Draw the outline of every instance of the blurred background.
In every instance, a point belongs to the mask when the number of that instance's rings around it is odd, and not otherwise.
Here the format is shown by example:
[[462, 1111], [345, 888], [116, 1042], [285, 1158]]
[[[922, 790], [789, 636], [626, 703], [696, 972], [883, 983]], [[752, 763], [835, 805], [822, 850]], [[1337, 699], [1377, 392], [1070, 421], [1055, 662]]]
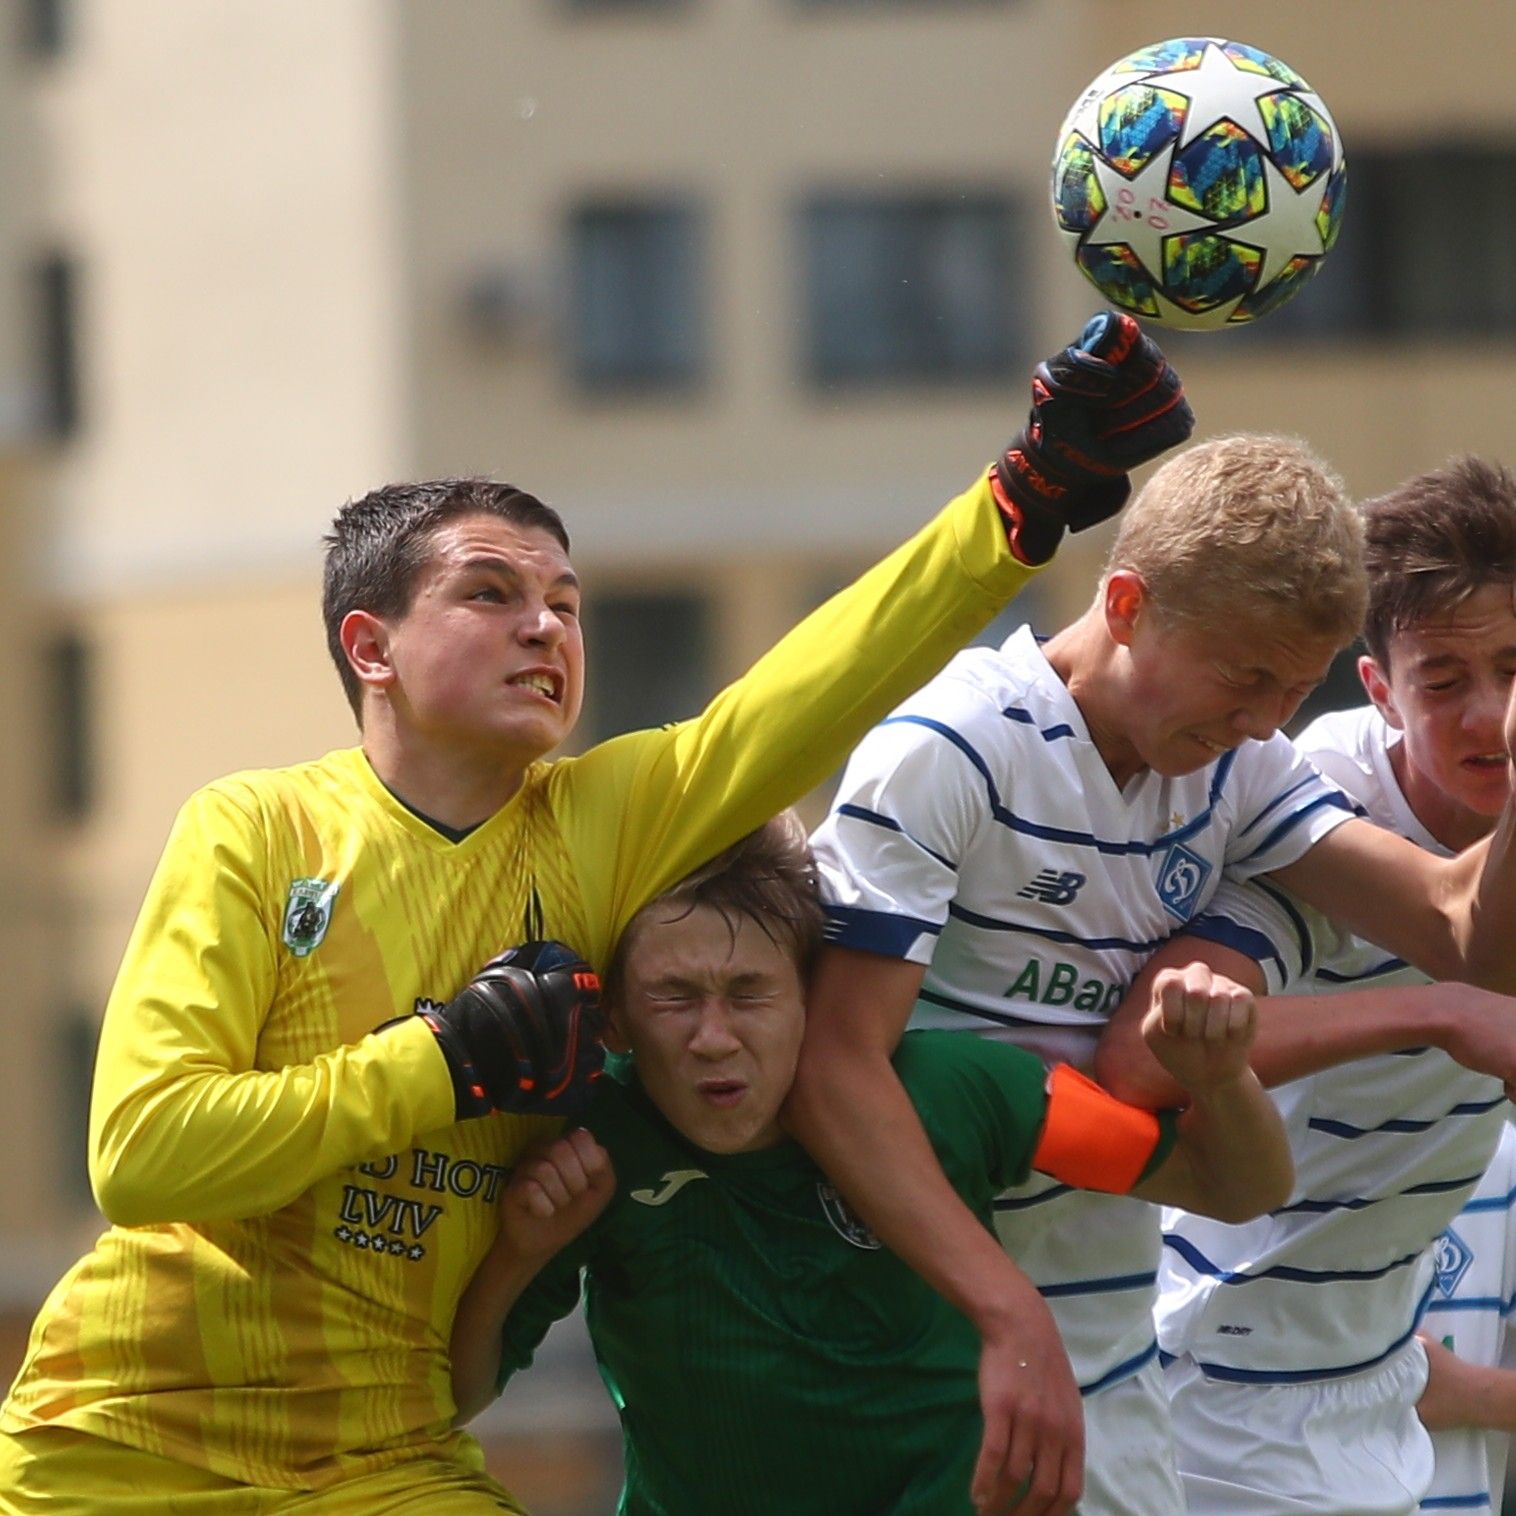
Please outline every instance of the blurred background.
[[[800, 615], [971, 480], [1024, 415], [1028, 365], [1070, 339], [1099, 300], [1069, 262], [1047, 210], [1048, 163], [1066, 106], [1097, 71], [1140, 44], [1224, 24], [1196, 0], [49, 0], [0, 0], [0, 809], [0, 958], [6, 982], [0, 1074], [0, 1372], [8, 1382], [36, 1304], [99, 1228], [82, 1162], [91, 1061], [100, 1012], [140, 896], [178, 803], [219, 772], [297, 761], [355, 740], [318, 615], [320, 535], [342, 501], [392, 478], [484, 471], [528, 487], [565, 513], [589, 596], [590, 695], [580, 741], [689, 714]], [[1201, 436], [1245, 428], [1304, 434], [1366, 495], [1465, 449], [1512, 461], [1516, 403], [1516, 8], [1483, 0], [1281, 0], [1234, 25], [1304, 74], [1333, 110], [1350, 158], [1348, 208], [1340, 245], [1306, 295], [1254, 331], [1165, 340], [1195, 402]], [[495, 1467], [542, 1516], [598, 1516], [614, 1508], [615, 1425], [572, 1323], [480, 1425]], [[1049, 629], [1088, 601], [1103, 544], [1078, 541], [995, 632], [1026, 618]]]

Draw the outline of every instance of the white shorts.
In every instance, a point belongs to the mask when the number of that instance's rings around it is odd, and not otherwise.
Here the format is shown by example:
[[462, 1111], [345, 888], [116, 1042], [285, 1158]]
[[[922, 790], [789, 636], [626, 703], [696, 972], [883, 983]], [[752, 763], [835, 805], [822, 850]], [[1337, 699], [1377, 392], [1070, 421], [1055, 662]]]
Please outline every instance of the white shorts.
[[1177, 1458], [1190, 1516], [1413, 1516], [1433, 1476], [1432, 1444], [1414, 1409], [1427, 1382], [1427, 1358], [1420, 1342], [1413, 1338], [1382, 1363], [1357, 1375], [1289, 1384], [1240, 1383], [1207, 1377], [1191, 1357], [1173, 1361], [1166, 1372]]
[[1085, 1493], [1076, 1509], [1080, 1516], [1177, 1516], [1185, 1510], [1175, 1462], [1163, 1373], [1155, 1358], [1135, 1375], [1084, 1398], [1086, 1454]]

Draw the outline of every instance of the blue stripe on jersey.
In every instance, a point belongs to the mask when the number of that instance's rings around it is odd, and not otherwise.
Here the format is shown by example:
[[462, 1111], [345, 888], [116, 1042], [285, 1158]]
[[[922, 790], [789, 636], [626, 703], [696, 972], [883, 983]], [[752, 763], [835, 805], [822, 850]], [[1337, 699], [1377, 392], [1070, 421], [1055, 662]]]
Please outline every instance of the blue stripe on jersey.
[[1271, 1371], [1249, 1370], [1198, 1360], [1197, 1364], [1207, 1377], [1239, 1383], [1280, 1384], [1299, 1383], [1338, 1378], [1364, 1371], [1384, 1361], [1408, 1342], [1414, 1334], [1427, 1308], [1428, 1299], [1435, 1286], [1435, 1281], [1426, 1291], [1414, 1312], [1411, 1326], [1382, 1352], [1368, 1359], [1348, 1365], [1289, 1371]]
[[1472, 1199], [1463, 1208], [1460, 1214], [1511, 1209], [1516, 1202], [1516, 1187], [1502, 1196], [1491, 1196]]
[[1488, 1312], [1509, 1316], [1516, 1307], [1516, 1294], [1504, 1301], [1499, 1297], [1459, 1297], [1432, 1301], [1428, 1307], [1428, 1314], [1469, 1311]]
[[1427, 1120], [1396, 1118], [1371, 1128], [1363, 1128], [1325, 1118], [1310, 1118], [1307, 1124], [1310, 1129], [1351, 1140], [1377, 1134], [1413, 1134], [1427, 1131], [1446, 1119], [1483, 1114], [1504, 1103], [1504, 1094], [1494, 1099], [1483, 1102], [1466, 1102], [1456, 1105], [1441, 1116]]
[[1379, 1279], [1414, 1262], [1421, 1257], [1423, 1249], [1418, 1249], [1388, 1264], [1373, 1270], [1310, 1270], [1288, 1265], [1277, 1265], [1256, 1273], [1239, 1270], [1229, 1270], [1217, 1265], [1186, 1239], [1176, 1233], [1164, 1233], [1162, 1239], [1164, 1246], [1179, 1254], [1195, 1271], [1226, 1285], [1244, 1285], [1257, 1280], [1272, 1279], [1299, 1283], [1318, 1284]]
[[846, 816], [900, 834], [929, 856], [953, 872], [957, 873], [960, 866], [934, 850], [907, 832], [898, 821], [852, 803], [843, 803], [837, 807], [836, 814]]
[[1095, 949], [1118, 949], [1149, 955], [1169, 939], [1167, 935], [1150, 940], [1133, 940], [1117, 937], [1084, 937], [1056, 929], [1036, 927], [1022, 922], [1004, 921], [982, 915], [950, 901], [948, 914], [970, 925], [992, 931], [1017, 932], [1040, 937], [1057, 943], [1078, 945]]
[[1324, 967], [1318, 970], [1318, 977], [1324, 981], [1339, 984], [1353, 983], [1394, 973], [1404, 969], [1408, 966], [1404, 960], [1391, 957], [1366, 970], [1349, 974], [1334, 971]]
[[[1038, 728], [1040, 735], [1048, 742], [1075, 736], [1075, 729], [1065, 722], [1048, 728]], [[1019, 707], [1006, 707], [1002, 709], [1002, 715], [1016, 722], [1036, 727], [1036, 718], [1031, 712]]]
[[1271, 961], [1276, 965], [1281, 979], [1288, 979], [1288, 972], [1283, 959], [1267, 936], [1258, 930], [1244, 926], [1220, 914], [1209, 914], [1191, 919], [1186, 928], [1188, 934], [1228, 947], [1259, 964]]
[[1077, 832], [1020, 817], [1004, 806], [986, 760], [959, 732], [944, 723], [927, 717], [907, 714], [887, 717], [880, 725], [912, 724], [937, 733], [960, 751], [980, 774], [985, 783], [991, 816], [996, 822], [1022, 834], [1073, 846], [1091, 847], [1102, 853], [1117, 856], [1152, 856], [1176, 842], [1185, 840], [1206, 828], [1218, 797], [1235, 759], [1235, 752], [1227, 752], [1217, 763], [1205, 810], [1185, 825], [1150, 841], [1116, 841], [1099, 838], [1088, 832]]
[[1239, 838], [1243, 838], [1301, 789], [1317, 782], [1318, 776], [1313, 772], [1306, 775], [1294, 785], [1279, 794], [1267, 805], [1245, 826], [1240, 829], [1237, 834]]
[[920, 919], [836, 904], [825, 904], [825, 941], [894, 958], [904, 958], [920, 935], [941, 933], [941, 924]]
[[992, 1204], [993, 1211], [1017, 1211], [1026, 1210], [1071, 1193], [1073, 1187], [1066, 1184], [1057, 1184], [1030, 1197], [1011, 1198], [1003, 1196], [995, 1199]]
[[1115, 1366], [1099, 1379], [1087, 1385], [1078, 1386], [1081, 1396], [1086, 1397], [1105, 1389], [1134, 1375], [1160, 1354], [1156, 1339], [1144, 1350]]
[[1015, 1029], [1024, 1028], [1043, 1027], [1047, 1023], [1037, 1022], [1009, 1013], [992, 1011], [934, 990], [923, 988], [918, 991], [917, 999], [938, 1007], [978, 1018], [999, 1026]]
[[1104, 1293], [1114, 1293], [1150, 1287], [1156, 1283], [1157, 1276], [1155, 1270], [1144, 1273], [1108, 1277], [1041, 1286], [1037, 1287], [1039, 1294], [1048, 1299]]
[[1492, 1509], [1491, 1497], [1488, 1491], [1476, 1494], [1462, 1495], [1430, 1496], [1423, 1499], [1417, 1508], [1422, 1511], [1456, 1509], [1465, 1510]]
[[1334, 792], [1321, 795], [1293, 813], [1269, 832], [1263, 841], [1249, 852], [1234, 860], [1234, 864], [1267, 852], [1278, 842], [1310, 815], [1324, 806], [1336, 807], [1358, 816], [1366, 814], [1361, 807], [1344, 795]]
[[1275, 886], [1266, 877], [1258, 877], [1251, 881], [1253, 885], [1275, 902], [1289, 919], [1295, 931], [1301, 956], [1301, 976], [1311, 972], [1314, 964], [1314, 939], [1310, 928], [1297, 906], [1284, 891]]
[[1306, 1199], [1270, 1212], [1274, 1216], [1303, 1213], [1312, 1214], [1327, 1214], [1337, 1210], [1358, 1211], [1386, 1201], [1407, 1197], [1445, 1193], [1476, 1184], [1481, 1175], [1477, 1174], [1467, 1177], [1444, 1181], [1430, 1181], [1385, 1196], [1326, 1201]]

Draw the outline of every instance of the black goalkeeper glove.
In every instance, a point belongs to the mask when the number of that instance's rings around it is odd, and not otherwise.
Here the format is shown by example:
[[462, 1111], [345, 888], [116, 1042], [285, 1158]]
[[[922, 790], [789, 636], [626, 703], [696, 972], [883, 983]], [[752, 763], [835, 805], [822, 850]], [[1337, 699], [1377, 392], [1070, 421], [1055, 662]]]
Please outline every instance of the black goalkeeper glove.
[[437, 1038], [452, 1075], [458, 1120], [498, 1112], [575, 1116], [583, 1110], [603, 1067], [605, 1018], [601, 1008], [599, 977], [589, 965], [561, 942], [530, 942], [508, 950], [487, 963], [448, 1004], [420, 1013]]
[[1039, 365], [1032, 378], [1032, 408], [1026, 428], [1016, 434], [995, 466], [991, 483], [1006, 520], [1012, 550], [1027, 564], [1040, 564], [1052, 556], [1065, 528], [1077, 532], [1115, 515], [1131, 492], [1128, 472], [1188, 438], [1195, 422], [1177, 373], [1132, 316], [1105, 311], [1089, 320], [1078, 342]]

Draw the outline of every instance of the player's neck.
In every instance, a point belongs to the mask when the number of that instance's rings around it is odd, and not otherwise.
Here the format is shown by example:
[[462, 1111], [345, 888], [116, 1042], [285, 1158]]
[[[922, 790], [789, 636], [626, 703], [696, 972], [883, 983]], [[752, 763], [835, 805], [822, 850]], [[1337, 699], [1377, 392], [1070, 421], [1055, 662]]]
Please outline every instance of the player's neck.
[[526, 764], [510, 762], [497, 751], [486, 749], [461, 752], [454, 748], [439, 750], [438, 746], [381, 720], [365, 728], [362, 747], [379, 780], [410, 809], [449, 828], [464, 829], [478, 825], [500, 810], [520, 789]]
[[1054, 635], [1043, 647], [1044, 656], [1067, 688], [1085, 720], [1091, 739], [1118, 789], [1124, 789], [1128, 782], [1147, 767], [1119, 719], [1123, 695], [1112, 643], [1102, 619], [1092, 609]]

